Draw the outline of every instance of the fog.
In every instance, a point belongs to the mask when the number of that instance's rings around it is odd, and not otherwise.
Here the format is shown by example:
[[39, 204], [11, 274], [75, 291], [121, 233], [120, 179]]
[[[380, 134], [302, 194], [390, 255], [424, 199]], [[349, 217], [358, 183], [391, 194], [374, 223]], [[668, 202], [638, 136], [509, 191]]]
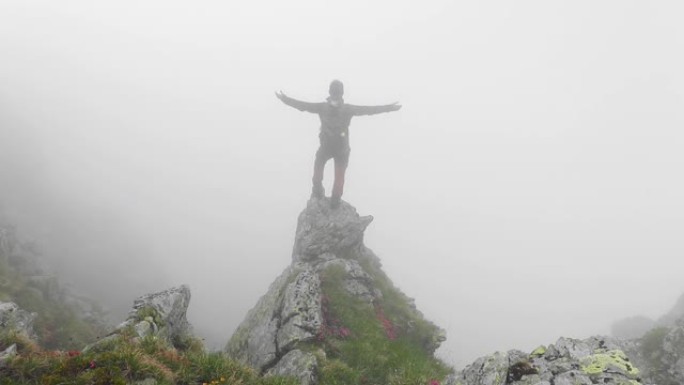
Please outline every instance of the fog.
[[[343, 199], [374, 219], [364, 241], [381, 259], [387, 273], [428, 318], [447, 330], [448, 338], [438, 354], [457, 367], [496, 350], [530, 349], [563, 336], [579, 338], [608, 331], [614, 319], [641, 314], [655, 318], [666, 312], [683, 290], [684, 183], [681, 174], [684, 164], [684, 50], [683, 4], [676, 1], [373, 1], [324, 2], [309, 0], [233, 2], [211, 1], [119, 1], [115, 2], [3, 0], [0, 4], [0, 214], [24, 236], [36, 240], [59, 273], [77, 289], [104, 302], [118, 321], [137, 295], [187, 282], [193, 293], [188, 317], [210, 346], [219, 349], [276, 276], [289, 264], [297, 216], [308, 200], [319, 124], [317, 116], [290, 109], [275, 98], [275, 90], [306, 101], [324, 101], [330, 80], [342, 79], [348, 103], [374, 105], [399, 101], [404, 107], [398, 112], [354, 119], [350, 127], [352, 152]], [[330, 191], [332, 169], [328, 167], [325, 184]]]

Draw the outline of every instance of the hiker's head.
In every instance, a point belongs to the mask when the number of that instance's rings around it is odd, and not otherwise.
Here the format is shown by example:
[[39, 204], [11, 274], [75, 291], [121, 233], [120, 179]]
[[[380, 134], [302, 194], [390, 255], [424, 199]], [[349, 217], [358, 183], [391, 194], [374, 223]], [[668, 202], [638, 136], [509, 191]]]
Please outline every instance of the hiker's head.
[[338, 99], [336, 100], [342, 99], [342, 97], [344, 93], [344, 86], [342, 82], [338, 80], [333, 80], [330, 85], [329, 88], [329, 94], [332, 99]]

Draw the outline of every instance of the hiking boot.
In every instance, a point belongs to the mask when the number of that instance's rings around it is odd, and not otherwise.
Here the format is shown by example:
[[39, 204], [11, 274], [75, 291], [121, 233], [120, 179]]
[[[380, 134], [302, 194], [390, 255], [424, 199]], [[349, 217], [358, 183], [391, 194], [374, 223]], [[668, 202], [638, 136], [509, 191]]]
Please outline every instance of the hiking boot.
[[330, 206], [332, 209], [336, 209], [339, 208], [341, 202], [341, 198], [339, 197], [331, 197], [330, 202]]
[[325, 191], [322, 185], [323, 184], [314, 184], [312, 190], [311, 198], [320, 199], [324, 197]]

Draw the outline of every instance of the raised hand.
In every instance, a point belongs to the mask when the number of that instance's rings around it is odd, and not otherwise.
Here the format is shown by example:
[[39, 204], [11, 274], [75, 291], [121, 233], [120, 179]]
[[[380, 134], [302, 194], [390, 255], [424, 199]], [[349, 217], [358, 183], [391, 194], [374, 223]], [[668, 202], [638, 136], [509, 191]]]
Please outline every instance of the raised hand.
[[284, 100], [288, 98], [282, 91], [281, 91], [279, 91], [275, 93], [276, 97], [282, 101], [286, 101]]

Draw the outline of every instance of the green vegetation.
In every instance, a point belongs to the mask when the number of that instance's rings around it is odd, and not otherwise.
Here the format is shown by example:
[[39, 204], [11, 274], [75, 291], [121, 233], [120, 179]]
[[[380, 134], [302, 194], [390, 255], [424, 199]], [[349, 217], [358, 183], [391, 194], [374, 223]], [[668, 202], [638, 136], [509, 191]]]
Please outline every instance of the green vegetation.
[[253, 370], [215, 353], [207, 353], [203, 351], [183, 350], [176, 349], [161, 339], [152, 336], [141, 339], [123, 335], [114, 338], [103, 347], [86, 352], [42, 350], [21, 336], [13, 335], [0, 336], [0, 351], [14, 343], [18, 346], [18, 355], [9, 361], [6, 366], [0, 368], [0, 385], [11, 384], [43, 384], [47, 385], [68, 384], [83, 385], [116, 384], [128, 384], [153, 379], [158, 384], [225, 384], [248, 385], [296, 385], [297, 381], [291, 378], [277, 377], [262, 378]]
[[655, 358], [658, 354], [662, 352], [662, 347], [665, 337], [668, 333], [669, 329], [665, 327], [660, 327], [652, 329], [648, 332], [641, 338], [640, 343], [641, 352], [645, 358]]
[[665, 355], [667, 354], [663, 348], [664, 340], [667, 335], [671, 330], [666, 327], [657, 327], [646, 333], [640, 340], [640, 348], [642, 356], [646, 361], [648, 370], [646, 374], [649, 379], [654, 382], [663, 385], [681, 385], [675, 381], [668, 374], [668, 368], [665, 362], [667, 361]]
[[388, 384], [392, 385], [409, 384], [424, 385], [441, 381], [451, 370], [433, 356], [434, 344], [434, 336], [439, 329], [427, 321], [412, 307], [409, 299], [397, 289], [392, 286], [388, 278], [377, 269], [368, 269], [373, 275], [374, 284], [383, 294], [382, 299], [372, 304], [350, 295], [344, 288], [345, 271], [340, 266], [331, 266], [322, 275], [324, 322], [317, 341], [323, 348], [326, 358], [320, 353], [319, 383], [323, 385], [372, 384]]
[[23, 271], [30, 262], [23, 258], [11, 258], [7, 255], [0, 255], [0, 301], [13, 301], [23, 310], [38, 313], [34, 323], [34, 328], [41, 346], [51, 349], [76, 349], [96, 340], [98, 336], [103, 335], [106, 329], [104, 312], [92, 303], [85, 299], [78, 299], [92, 308], [93, 318], [88, 320], [83, 318], [81, 312], [74, 304], [67, 303], [67, 295], [65, 290], [54, 277], [37, 275], [27, 276]]
[[148, 319], [156, 324], [160, 328], [164, 326], [164, 323], [158, 311], [154, 307], [150, 306], [146, 306], [139, 308], [136, 312], [136, 321], [142, 321]]

